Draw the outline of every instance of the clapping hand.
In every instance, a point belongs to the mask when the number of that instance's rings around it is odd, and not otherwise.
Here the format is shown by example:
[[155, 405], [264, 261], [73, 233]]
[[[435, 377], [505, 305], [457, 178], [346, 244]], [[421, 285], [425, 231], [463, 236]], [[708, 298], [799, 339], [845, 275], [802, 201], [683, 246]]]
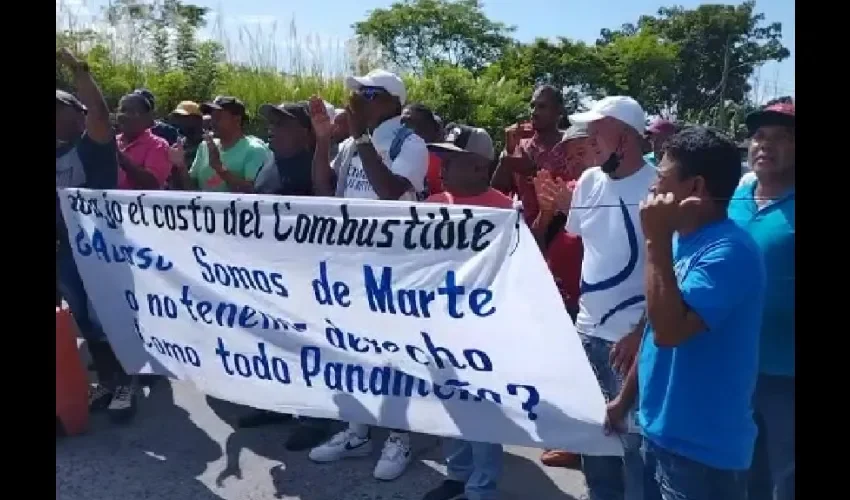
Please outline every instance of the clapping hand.
[[223, 168], [222, 166], [220, 152], [218, 146], [215, 144], [212, 133], [206, 133], [204, 136], [204, 141], [207, 147], [209, 163], [210, 167], [217, 171]]
[[553, 178], [549, 171], [542, 170], [533, 178], [533, 182], [540, 210], [552, 212], [559, 211], [566, 213], [569, 211], [572, 201], [573, 192], [575, 188], [573, 183], [569, 183], [559, 178]]
[[348, 121], [350, 136], [354, 138], [358, 138], [367, 132], [367, 116], [366, 107], [367, 103], [365, 99], [361, 94], [355, 92], [350, 95], [348, 107], [346, 109], [348, 116]]
[[311, 121], [317, 140], [329, 140], [332, 134], [333, 126], [324, 104], [321, 98], [315, 95], [309, 99], [309, 111]]
[[172, 165], [179, 167], [185, 167], [185, 138], [181, 137], [174, 145], [169, 148], [168, 156], [170, 161]]

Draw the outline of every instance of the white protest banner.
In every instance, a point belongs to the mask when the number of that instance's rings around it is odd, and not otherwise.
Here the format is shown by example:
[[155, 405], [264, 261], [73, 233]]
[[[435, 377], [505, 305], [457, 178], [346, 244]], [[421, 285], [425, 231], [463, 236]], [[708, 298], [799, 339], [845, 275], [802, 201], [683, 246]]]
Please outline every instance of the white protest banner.
[[61, 205], [78, 268], [97, 314], [122, 364], [133, 373], [154, 372], [194, 382], [201, 391], [222, 399], [259, 408], [384, 426], [471, 440], [564, 449], [594, 455], [622, 455], [620, 440], [602, 433], [606, 405], [584, 351], [532, 235], [514, 210], [393, 202], [202, 193], [114, 191], [60, 190]]

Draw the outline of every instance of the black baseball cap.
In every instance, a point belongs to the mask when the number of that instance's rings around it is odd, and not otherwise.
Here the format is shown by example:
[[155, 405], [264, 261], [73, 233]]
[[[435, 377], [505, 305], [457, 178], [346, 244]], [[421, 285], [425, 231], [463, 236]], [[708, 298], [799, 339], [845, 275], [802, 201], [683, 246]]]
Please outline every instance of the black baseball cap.
[[259, 114], [269, 121], [273, 121], [274, 118], [286, 117], [295, 120], [303, 127], [308, 129], [312, 129], [312, 125], [309, 113], [308, 103], [304, 102], [296, 102], [294, 103], [283, 103], [279, 105], [267, 104], [263, 104], [259, 109]]
[[229, 96], [218, 96], [211, 102], [201, 104], [200, 109], [205, 114], [209, 114], [214, 110], [224, 110], [236, 116], [247, 118], [247, 112], [244, 103], [235, 97]]
[[137, 94], [143, 96], [149, 103], [151, 110], [155, 109], [155, 98], [153, 93], [149, 90], [145, 88], [141, 88], [133, 91], [133, 94]]
[[87, 113], [87, 108], [72, 94], [62, 90], [56, 89], [56, 102], [63, 105], [71, 107], [83, 113]]
[[151, 100], [144, 94], [137, 91], [127, 94], [121, 98], [121, 101], [128, 100], [136, 101], [142, 105], [147, 112], [153, 111], [153, 104]]

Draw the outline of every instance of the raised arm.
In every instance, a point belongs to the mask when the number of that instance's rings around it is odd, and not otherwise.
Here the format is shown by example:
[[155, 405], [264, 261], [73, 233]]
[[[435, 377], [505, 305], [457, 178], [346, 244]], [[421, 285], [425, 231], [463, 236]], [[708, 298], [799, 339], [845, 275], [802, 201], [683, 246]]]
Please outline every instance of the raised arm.
[[57, 59], [72, 72], [74, 85], [79, 99], [87, 107], [86, 120], [86, 129], [88, 137], [93, 141], [100, 144], [105, 144], [110, 142], [115, 138], [110, 121], [110, 116], [108, 108], [102, 93], [90, 73], [88, 64], [78, 59], [66, 48], [61, 48], [57, 53]]
[[333, 197], [335, 193], [336, 176], [330, 162], [331, 139], [333, 127], [323, 102], [318, 96], [311, 96], [309, 103], [310, 117], [316, 137], [316, 145], [312, 165], [312, 180], [314, 195], [319, 196]]

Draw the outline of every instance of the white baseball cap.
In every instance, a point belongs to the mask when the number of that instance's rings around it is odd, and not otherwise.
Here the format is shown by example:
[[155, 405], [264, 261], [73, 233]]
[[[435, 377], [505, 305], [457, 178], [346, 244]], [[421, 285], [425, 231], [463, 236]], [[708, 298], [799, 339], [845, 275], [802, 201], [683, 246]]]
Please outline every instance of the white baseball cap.
[[387, 91], [390, 95], [397, 97], [402, 105], [405, 104], [407, 95], [405, 85], [403, 81], [398, 75], [382, 69], [376, 69], [363, 76], [352, 76], [346, 77], [344, 82], [345, 86], [348, 90], [356, 91], [362, 87], [377, 87], [382, 88]]
[[594, 103], [590, 110], [569, 116], [569, 122], [576, 124], [585, 124], [599, 120], [608, 117], [616, 119], [635, 129], [641, 135], [643, 135], [646, 127], [646, 119], [645, 112], [636, 100], [627, 96], [608, 96]]

